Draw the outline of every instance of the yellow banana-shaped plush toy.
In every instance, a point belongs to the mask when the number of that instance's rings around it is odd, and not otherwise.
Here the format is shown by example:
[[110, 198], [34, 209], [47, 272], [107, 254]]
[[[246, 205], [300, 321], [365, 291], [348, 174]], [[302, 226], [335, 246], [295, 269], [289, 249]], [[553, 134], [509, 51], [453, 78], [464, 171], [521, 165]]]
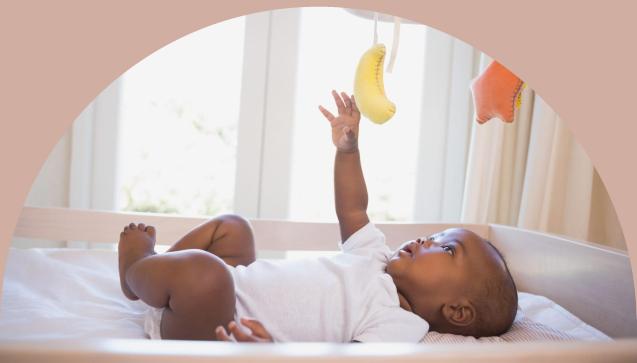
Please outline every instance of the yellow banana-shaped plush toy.
[[359, 62], [355, 76], [354, 93], [357, 106], [360, 112], [366, 117], [377, 124], [381, 124], [389, 120], [395, 114], [396, 108], [394, 103], [387, 99], [384, 89], [383, 74], [383, 67], [386, 50], [383, 44], [377, 43], [364, 53]]

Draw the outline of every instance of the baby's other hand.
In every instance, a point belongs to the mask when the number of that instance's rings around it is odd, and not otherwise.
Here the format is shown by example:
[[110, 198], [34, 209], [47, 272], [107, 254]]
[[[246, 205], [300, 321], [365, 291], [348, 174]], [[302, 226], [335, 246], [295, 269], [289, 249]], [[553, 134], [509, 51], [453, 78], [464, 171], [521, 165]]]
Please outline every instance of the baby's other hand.
[[[228, 329], [238, 342], [270, 343], [274, 341], [269, 333], [257, 319], [243, 317], [240, 319], [241, 323], [252, 331], [251, 335], [233, 321], [228, 324]], [[218, 326], [215, 331], [218, 341], [232, 341], [223, 326]]]
[[341, 92], [340, 96], [334, 89], [332, 92], [338, 111], [338, 117], [336, 117], [322, 106], [318, 108], [330, 123], [332, 128], [332, 141], [339, 151], [350, 152], [356, 151], [358, 147], [357, 142], [360, 118], [360, 113], [358, 109], [353, 94], [350, 98], [345, 92]]

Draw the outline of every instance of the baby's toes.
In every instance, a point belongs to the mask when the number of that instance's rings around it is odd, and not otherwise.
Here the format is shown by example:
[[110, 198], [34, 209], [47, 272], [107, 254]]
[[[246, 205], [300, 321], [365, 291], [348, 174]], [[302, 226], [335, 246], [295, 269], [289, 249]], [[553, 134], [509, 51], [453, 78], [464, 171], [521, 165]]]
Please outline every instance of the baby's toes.
[[146, 227], [144, 223], [139, 223], [137, 226], [138, 230], [143, 231], [147, 230], [146, 229]]
[[156, 231], [154, 227], [152, 226], [148, 226], [146, 227], [146, 231], [151, 237], [155, 238], [156, 234]]
[[137, 228], [137, 225], [136, 227], [135, 223], [130, 223], [129, 225], [129, 229], [134, 230], [138, 229]]

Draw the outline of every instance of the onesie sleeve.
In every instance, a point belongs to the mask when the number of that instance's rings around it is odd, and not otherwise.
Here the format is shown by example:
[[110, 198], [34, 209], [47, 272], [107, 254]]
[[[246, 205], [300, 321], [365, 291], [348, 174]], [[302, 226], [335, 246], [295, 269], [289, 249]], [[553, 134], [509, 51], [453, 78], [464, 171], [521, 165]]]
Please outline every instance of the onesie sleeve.
[[390, 249], [385, 242], [385, 236], [374, 224], [370, 222], [351, 235], [346, 241], [338, 243], [340, 248], [344, 253], [372, 256], [375, 259], [384, 263], [386, 263], [391, 253]]
[[422, 340], [429, 329], [429, 324], [417, 315], [401, 308], [387, 308], [379, 309], [374, 315], [353, 339], [362, 342], [401, 342], [416, 343]]

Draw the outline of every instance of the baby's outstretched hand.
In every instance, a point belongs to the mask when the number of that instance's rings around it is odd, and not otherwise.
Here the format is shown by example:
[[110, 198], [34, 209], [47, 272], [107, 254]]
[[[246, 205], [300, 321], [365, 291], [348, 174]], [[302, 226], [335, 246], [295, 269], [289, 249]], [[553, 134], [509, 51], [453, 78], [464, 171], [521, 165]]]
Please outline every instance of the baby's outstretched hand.
[[332, 141], [339, 151], [350, 152], [357, 150], [358, 147], [357, 142], [360, 118], [360, 113], [358, 109], [353, 95], [350, 97], [343, 91], [340, 96], [334, 89], [332, 92], [338, 111], [338, 117], [336, 117], [322, 106], [318, 108], [330, 123], [332, 128]]
[[[250, 342], [263, 343], [274, 342], [268, 331], [263, 326], [260, 322], [255, 319], [244, 317], [240, 319], [241, 323], [252, 331], [251, 335], [233, 321], [228, 324], [228, 328], [231, 334], [233, 335], [237, 342]], [[220, 341], [232, 341], [223, 326], [218, 326], [215, 331], [217, 339]]]

